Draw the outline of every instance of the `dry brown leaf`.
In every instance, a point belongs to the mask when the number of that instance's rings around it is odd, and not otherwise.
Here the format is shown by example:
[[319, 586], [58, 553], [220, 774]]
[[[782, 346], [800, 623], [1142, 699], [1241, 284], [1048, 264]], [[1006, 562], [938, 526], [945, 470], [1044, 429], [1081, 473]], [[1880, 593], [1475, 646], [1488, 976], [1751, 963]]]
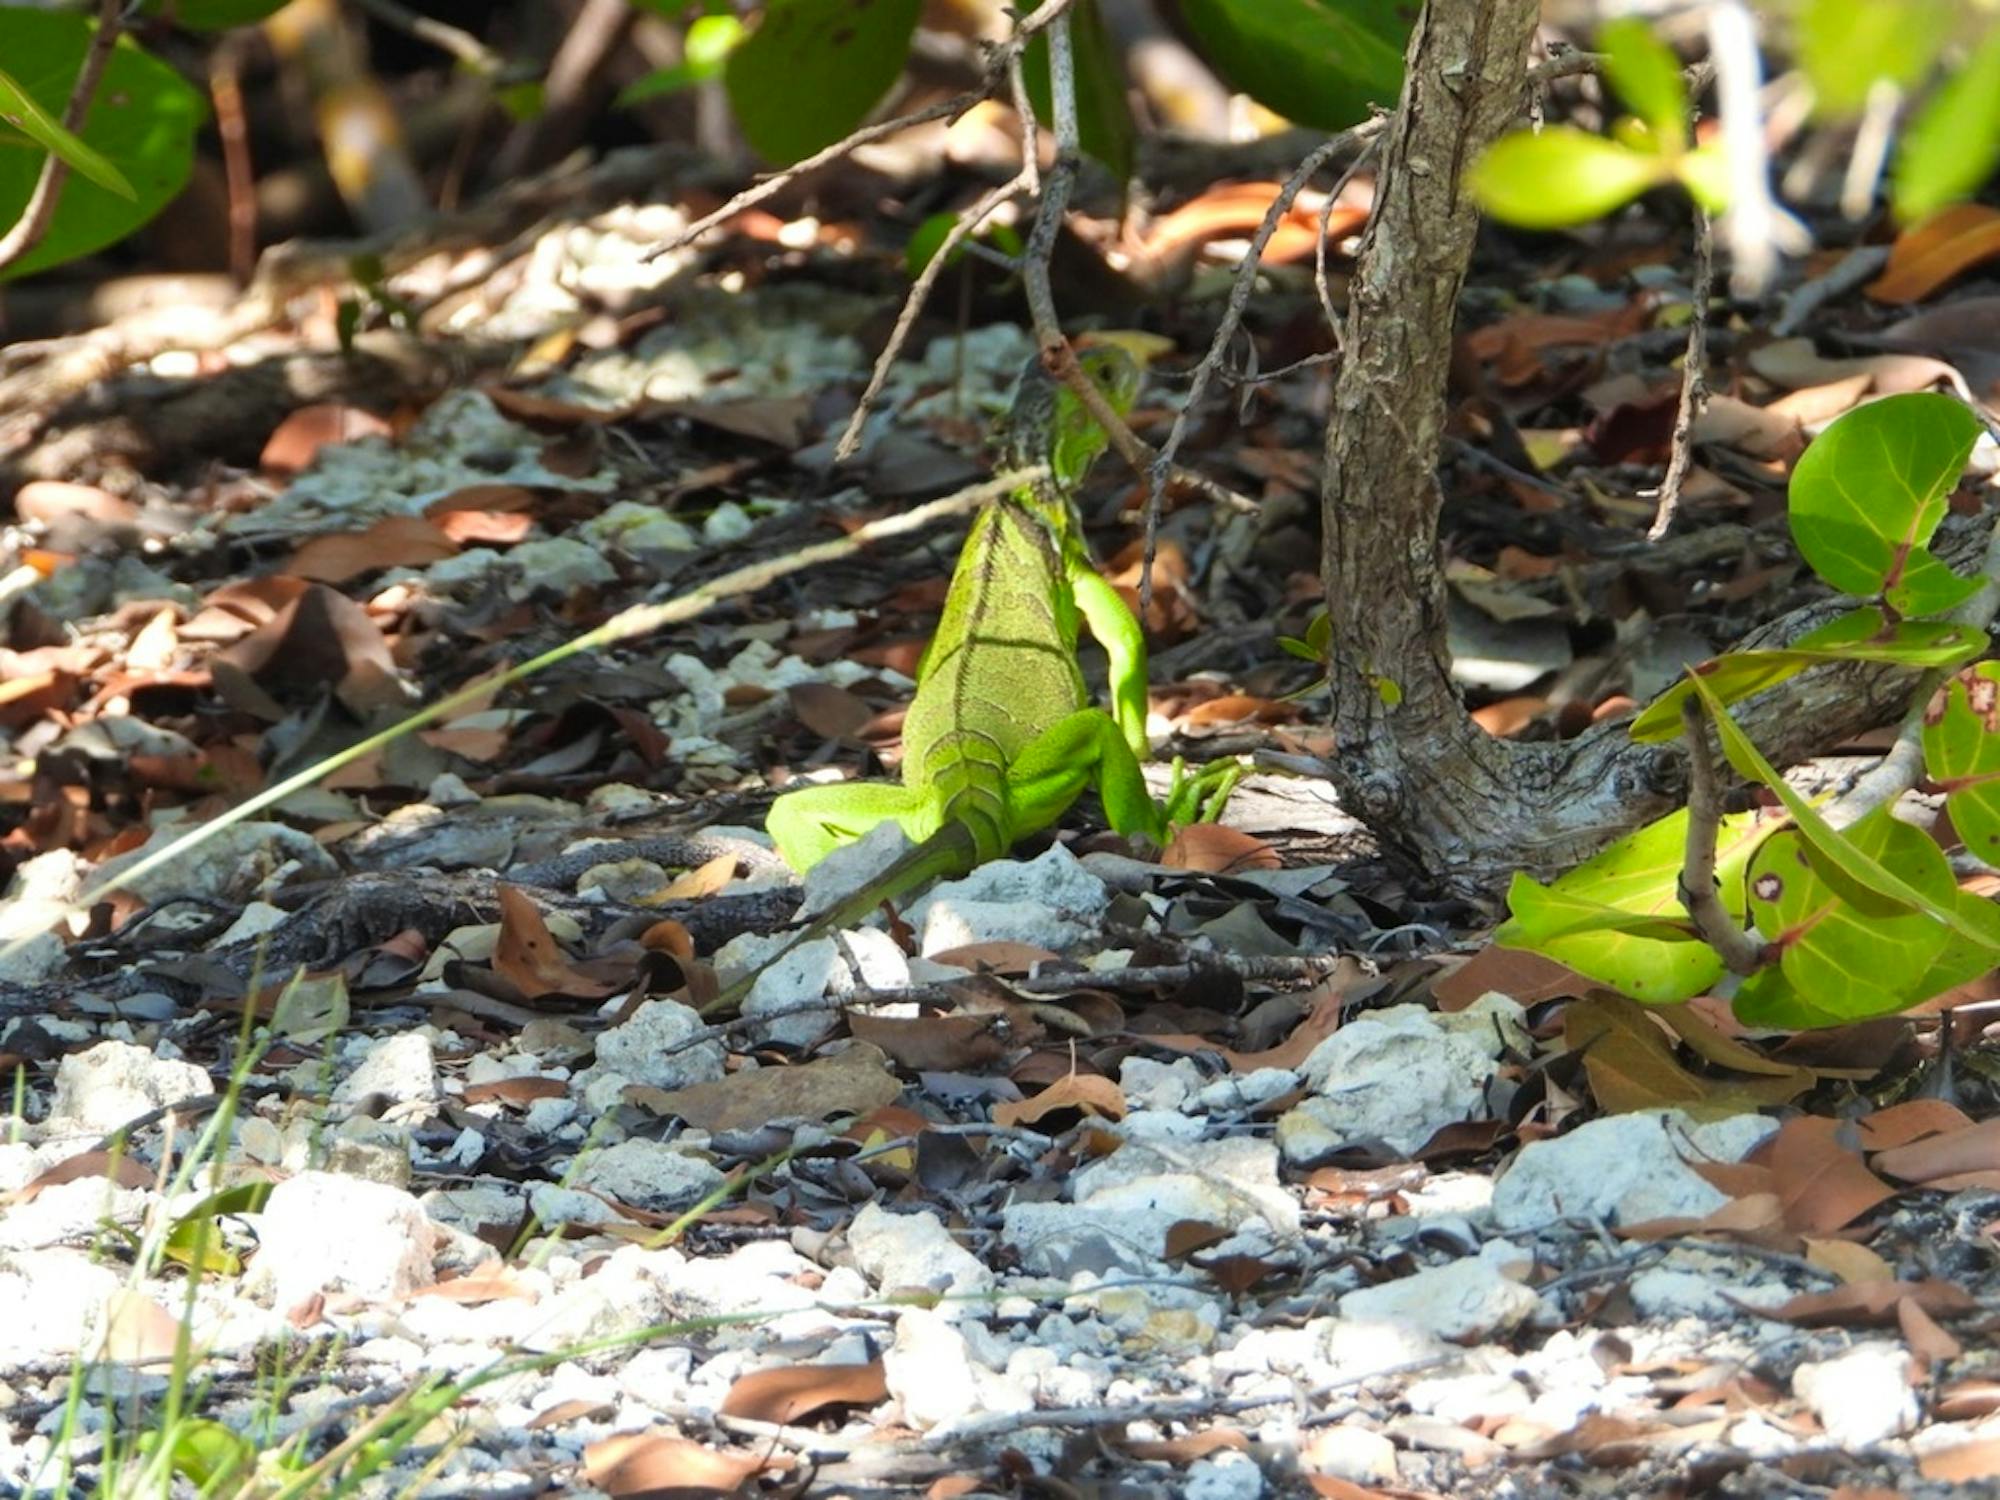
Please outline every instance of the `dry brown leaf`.
[[1848, 1240], [1809, 1238], [1805, 1240], [1807, 1262], [1833, 1273], [1841, 1283], [1849, 1285], [1895, 1280], [1895, 1267], [1881, 1256], [1866, 1246]]
[[1221, 1451], [1248, 1451], [1251, 1445], [1247, 1435], [1238, 1429], [1216, 1427], [1158, 1440], [1126, 1440], [1116, 1446], [1136, 1460], [1184, 1465]]
[[1883, 1172], [1902, 1181], [1921, 1184], [1956, 1175], [2000, 1169], [2000, 1117], [1975, 1123], [1876, 1153], [1871, 1161]]
[[1209, 729], [1253, 723], [1286, 723], [1299, 717], [1296, 705], [1246, 693], [1226, 693], [1194, 705], [1181, 714], [1180, 725], [1187, 729]]
[[13, 502], [16, 515], [20, 520], [48, 524], [71, 518], [78, 518], [103, 526], [128, 526], [138, 523], [139, 511], [132, 503], [95, 486], [59, 480], [35, 479], [24, 484], [15, 492]]
[[2000, 210], [1977, 203], [1960, 203], [1944, 209], [1905, 229], [1893, 244], [1881, 277], [1863, 289], [1876, 301], [1892, 303], [1916, 302], [1927, 298], [1965, 270], [2000, 256]]
[[875, 710], [867, 701], [851, 691], [830, 683], [811, 681], [794, 684], [786, 690], [794, 714], [805, 727], [826, 739], [835, 740], [851, 739], [875, 717]]
[[588, 1445], [583, 1454], [584, 1473], [588, 1482], [615, 1500], [632, 1500], [665, 1492], [682, 1491], [732, 1493], [754, 1475], [773, 1465], [773, 1461], [759, 1455], [724, 1453], [666, 1432], [623, 1433]]
[[[1283, 186], [1273, 182], [1218, 183], [1154, 222], [1144, 236], [1140, 251], [1149, 262], [1170, 259], [1216, 239], [1252, 240]], [[1301, 193], [1281, 216], [1260, 257], [1263, 264], [1280, 264], [1312, 257], [1319, 240], [1318, 216], [1325, 204], [1322, 196]], [[1364, 185], [1344, 191], [1339, 201], [1328, 211], [1328, 240], [1334, 244], [1357, 231], [1366, 220], [1373, 194]]]
[[913, 1017], [892, 1017], [855, 1013], [848, 1016], [849, 1031], [855, 1037], [879, 1047], [900, 1066], [912, 1072], [979, 1072], [994, 1066], [1021, 1042], [1004, 1012]]
[[139, 1363], [168, 1359], [174, 1355], [182, 1330], [178, 1319], [152, 1299], [128, 1287], [120, 1287], [112, 1293], [104, 1312], [105, 1321], [100, 1357], [108, 1361], [124, 1363]]
[[230, 671], [281, 696], [315, 690], [319, 685], [331, 685], [344, 704], [362, 715], [379, 708], [401, 709], [407, 705], [394, 658], [379, 626], [360, 605], [326, 586], [293, 579], [299, 591], [253, 632], [214, 654], [211, 664], [219, 691], [231, 693]]
[[1927, 1372], [1936, 1364], [1959, 1358], [1965, 1352], [1961, 1342], [1939, 1324], [1914, 1299], [1903, 1299], [1898, 1305], [1898, 1322], [1905, 1346]]
[[1225, 874], [1243, 870], [1265, 870], [1281, 868], [1282, 860], [1269, 844], [1245, 832], [1216, 823], [1192, 823], [1177, 829], [1160, 857], [1161, 865], [1204, 873]]
[[1581, 1055], [1593, 1095], [1600, 1108], [1612, 1114], [1701, 1102], [1709, 1090], [1675, 1061], [1668, 1037], [1653, 1020], [1653, 1013], [1631, 1001], [1599, 991], [1570, 1004], [1564, 1012], [1564, 1039], [1567, 1050]]
[[879, 1360], [863, 1363], [802, 1365], [756, 1370], [733, 1381], [719, 1408], [724, 1416], [789, 1425], [831, 1406], [870, 1406], [888, 1398], [883, 1362]]
[[981, 973], [1008, 975], [1026, 975], [1039, 963], [1060, 961], [1061, 954], [1028, 943], [1005, 940], [989, 940], [938, 951], [928, 956], [935, 962]]
[[306, 542], [294, 554], [284, 570], [300, 578], [337, 585], [365, 573], [389, 567], [420, 568], [456, 554], [460, 545], [431, 520], [416, 516], [382, 516], [363, 531], [328, 534]]
[[860, 1115], [897, 1101], [902, 1086], [888, 1068], [888, 1059], [881, 1049], [859, 1040], [836, 1055], [806, 1063], [741, 1072], [723, 1080], [667, 1091], [636, 1085], [626, 1090], [626, 1098], [660, 1115], [674, 1115], [705, 1131], [743, 1130], [781, 1121], [801, 1120], [816, 1121], [837, 1115]]
[[1957, 1422], [1976, 1420], [2000, 1412], [2000, 1379], [1974, 1376], [1957, 1380], [1940, 1390], [1935, 1397], [1935, 1415], [1938, 1420]]
[[1592, 983], [1558, 962], [1535, 953], [1488, 943], [1463, 962], [1431, 981], [1430, 993], [1441, 1009], [1450, 1012], [1462, 1011], [1490, 992], [1498, 992], [1526, 1006], [1550, 999], [1581, 996]]
[[1946, 1482], [1963, 1483], [2000, 1477], [2000, 1438], [1986, 1438], [1980, 1440], [1943, 1449], [1929, 1449], [1918, 1456], [1917, 1465], [1920, 1474], [1925, 1478]]
[[518, 1076], [465, 1085], [463, 1101], [468, 1105], [496, 1101], [524, 1108], [538, 1099], [565, 1097], [569, 1086], [564, 1080], [535, 1076]]
[[259, 464], [266, 472], [283, 476], [295, 475], [307, 467], [323, 445], [358, 441], [364, 437], [393, 437], [393, 429], [388, 421], [362, 408], [334, 403], [318, 403], [297, 408], [279, 423], [265, 442]]
[[501, 915], [500, 928], [491, 967], [530, 999], [551, 994], [589, 1000], [603, 999], [623, 987], [619, 982], [590, 977], [577, 971], [559, 947], [532, 899], [519, 889], [502, 884], [497, 891]]
[[114, 1153], [103, 1150], [86, 1150], [54, 1164], [13, 1192], [0, 1195], [0, 1204], [29, 1202], [47, 1188], [92, 1177], [108, 1177], [121, 1188], [144, 1188], [154, 1186], [153, 1171], [126, 1153]]
[[683, 872], [649, 897], [645, 904], [654, 905], [673, 900], [697, 900], [716, 893], [725, 888], [735, 877], [739, 861], [736, 855], [725, 853], [714, 857], [695, 868]]
[[1883, 1152], [1908, 1145], [1928, 1137], [1942, 1136], [1968, 1127], [1973, 1123], [1970, 1117], [1957, 1107], [1939, 1099], [1913, 1099], [1862, 1117], [1855, 1122], [1863, 1150], [1871, 1152]]
[[1847, 1327], [1884, 1326], [1898, 1319], [1897, 1304], [1904, 1298], [1914, 1299], [1925, 1312], [1935, 1316], [1949, 1316], [1974, 1311], [1978, 1304], [1958, 1285], [1934, 1278], [1915, 1282], [1863, 1283], [1798, 1295], [1782, 1304], [1761, 1310], [1761, 1315], [1807, 1327]]
[[534, 1287], [522, 1281], [512, 1267], [501, 1263], [487, 1263], [461, 1276], [450, 1276], [415, 1290], [411, 1295], [470, 1305], [502, 1300], [539, 1301], [539, 1294]]
[[1893, 1195], [1895, 1190], [1868, 1169], [1856, 1148], [1842, 1143], [1843, 1122], [1812, 1116], [1801, 1116], [1786, 1121], [1756, 1155], [1772, 1168], [1776, 1189], [1784, 1205], [1786, 1223], [1803, 1234], [1825, 1235], [1840, 1230]]
[[1057, 1110], [1074, 1110], [1086, 1116], [1116, 1120], [1122, 1119], [1128, 1110], [1121, 1087], [1113, 1080], [1096, 1074], [1069, 1073], [1030, 1098], [996, 1104], [991, 1112], [995, 1122], [1007, 1126], [1033, 1126]]

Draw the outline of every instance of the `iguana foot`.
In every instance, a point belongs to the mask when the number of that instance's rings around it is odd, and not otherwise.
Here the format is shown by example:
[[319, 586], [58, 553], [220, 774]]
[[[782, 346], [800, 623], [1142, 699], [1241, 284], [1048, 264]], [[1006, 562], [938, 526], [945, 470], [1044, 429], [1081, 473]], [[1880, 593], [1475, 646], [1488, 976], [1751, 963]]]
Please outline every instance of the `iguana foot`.
[[1177, 756], [1173, 762], [1169, 790], [1162, 804], [1168, 825], [1176, 827], [1198, 822], [1213, 822], [1219, 818], [1230, 796], [1244, 775], [1243, 765], [1233, 758], [1211, 762], [1190, 776], [1183, 758]]

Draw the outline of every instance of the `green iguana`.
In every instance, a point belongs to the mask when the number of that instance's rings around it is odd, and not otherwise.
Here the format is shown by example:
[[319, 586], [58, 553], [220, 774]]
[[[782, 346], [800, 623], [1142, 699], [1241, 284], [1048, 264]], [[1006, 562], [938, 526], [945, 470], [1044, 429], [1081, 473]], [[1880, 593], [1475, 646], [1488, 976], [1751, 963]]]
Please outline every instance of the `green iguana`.
[[[771, 808], [766, 827], [786, 859], [801, 872], [884, 821], [895, 820], [916, 845], [858, 891], [818, 917], [787, 949], [844, 925], [936, 878], [963, 874], [1056, 822], [1086, 788], [1095, 785], [1113, 829], [1164, 844], [1173, 826], [1215, 817], [1241, 773], [1232, 761], [1188, 777], [1177, 760], [1168, 796], [1157, 802], [1146, 788], [1139, 762], [1148, 755], [1146, 650], [1139, 624], [1117, 593], [1090, 565], [1074, 505], [1073, 492], [1108, 440], [1079, 400], [1035, 362], [1030, 362], [1002, 431], [1003, 459], [1011, 467], [1047, 465], [1052, 477], [993, 501], [977, 514], [953, 574], [937, 631], [918, 665], [916, 693], [904, 722], [902, 783], [844, 783], [809, 787], [781, 795]], [[1140, 381], [1140, 364], [1122, 347], [1106, 343], [1078, 351], [1083, 367], [1121, 415], [1132, 407]], [[1078, 637], [1083, 625], [1109, 656], [1109, 710], [1093, 706], [1078, 661]], [[755, 974], [726, 990], [719, 1003], [740, 999]]]

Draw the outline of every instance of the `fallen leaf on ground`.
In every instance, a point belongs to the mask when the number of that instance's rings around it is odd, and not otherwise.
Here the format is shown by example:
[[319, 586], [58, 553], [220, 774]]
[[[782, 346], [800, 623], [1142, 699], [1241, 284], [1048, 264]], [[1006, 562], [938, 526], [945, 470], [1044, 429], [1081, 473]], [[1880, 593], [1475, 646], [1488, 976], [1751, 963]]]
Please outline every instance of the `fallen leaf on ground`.
[[836, 1055], [806, 1063], [740, 1072], [728, 1078], [669, 1091], [636, 1085], [626, 1090], [626, 1098], [657, 1114], [676, 1116], [701, 1129], [712, 1131], [742, 1130], [785, 1121], [818, 1121], [834, 1115], [864, 1114], [898, 1100], [903, 1088], [888, 1066], [889, 1060], [880, 1048], [858, 1041]]
[[530, 999], [553, 994], [588, 1000], [602, 999], [624, 987], [622, 982], [591, 977], [576, 970], [554, 939], [533, 900], [518, 888], [503, 885], [497, 890], [502, 921], [492, 960], [494, 970]]
[[776, 1462], [761, 1456], [720, 1452], [684, 1438], [659, 1432], [620, 1434], [589, 1445], [583, 1450], [583, 1471], [588, 1482], [615, 1500], [631, 1500], [672, 1492], [735, 1492], [751, 1477]]
[[870, 1406], [886, 1399], [888, 1392], [881, 1360], [864, 1363], [799, 1365], [756, 1370], [733, 1381], [719, 1408], [724, 1416], [789, 1425], [831, 1406]]
[[1755, 1309], [1762, 1316], [1807, 1327], [1847, 1327], [1884, 1326], [1896, 1320], [1899, 1302], [1908, 1297], [1933, 1316], [1949, 1316], [1976, 1310], [1977, 1304], [1971, 1295], [1955, 1284], [1933, 1278], [1920, 1281], [1868, 1282], [1799, 1295], [1774, 1307]]
[[1905, 229], [1893, 244], [1881, 277], [1864, 288], [1868, 296], [1883, 303], [1904, 303], [1924, 300], [1966, 270], [2000, 255], [2000, 210], [1976, 202], [1952, 205]]
[[1033, 1126], [1057, 1110], [1075, 1110], [1086, 1116], [1119, 1120], [1127, 1113], [1127, 1104], [1121, 1088], [1114, 1080], [1099, 1075], [1070, 1073], [1030, 1098], [997, 1104], [991, 1112], [995, 1123], [1011, 1126], [1022, 1125]]
[[1893, 1195], [1895, 1190], [1868, 1169], [1856, 1148], [1842, 1143], [1844, 1122], [1812, 1116], [1799, 1116], [1785, 1122], [1777, 1133], [1755, 1154], [1772, 1168], [1775, 1187], [1784, 1206], [1786, 1224], [1804, 1234], [1829, 1234], [1848, 1225]]
[[1871, 1163], [1884, 1173], [1907, 1183], [1923, 1184], [1959, 1174], [2000, 1170], [2000, 1117], [1975, 1123], [1875, 1153]]

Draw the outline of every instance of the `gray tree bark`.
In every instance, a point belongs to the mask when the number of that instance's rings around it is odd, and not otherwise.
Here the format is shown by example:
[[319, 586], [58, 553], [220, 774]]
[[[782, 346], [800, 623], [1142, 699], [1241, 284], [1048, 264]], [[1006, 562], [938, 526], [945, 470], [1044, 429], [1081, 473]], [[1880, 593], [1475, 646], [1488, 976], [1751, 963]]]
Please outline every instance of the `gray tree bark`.
[[[1375, 210], [1359, 250], [1325, 450], [1322, 572], [1333, 629], [1329, 674], [1337, 745], [1329, 769], [1342, 805], [1424, 874], [1463, 896], [1490, 898], [1515, 869], [1554, 874], [1679, 804], [1685, 785], [1685, 761], [1677, 746], [1637, 746], [1614, 724], [1562, 745], [1494, 740], [1470, 720], [1450, 676], [1443, 579], [1438, 560], [1439, 460], [1456, 308], [1477, 228], [1477, 212], [1461, 181], [1466, 164], [1521, 116], [1538, 0], [1428, 0], [1411, 36], [1403, 95], [1382, 150]], [[1843, 668], [1813, 673], [1737, 709], [1738, 721], [1780, 766], [1899, 714], [1909, 675]]]

